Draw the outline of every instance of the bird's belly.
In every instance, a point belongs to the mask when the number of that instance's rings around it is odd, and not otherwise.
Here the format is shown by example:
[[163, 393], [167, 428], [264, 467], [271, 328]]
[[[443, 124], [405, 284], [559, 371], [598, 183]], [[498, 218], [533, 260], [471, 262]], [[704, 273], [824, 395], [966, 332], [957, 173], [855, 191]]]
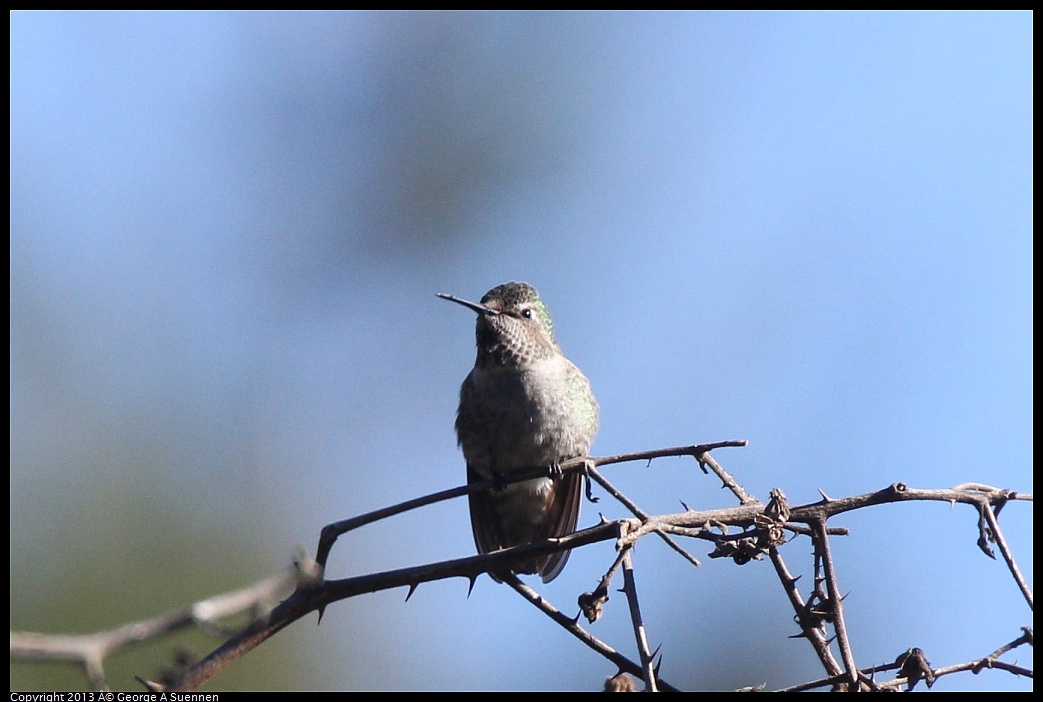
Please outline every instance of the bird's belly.
[[[594, 433], [587, 431], [570, 407], [563, 383], [531, 371], [509, 373], [488, 371], [472, 373], [470, 386], [462, 398], [457, 424], [458, 438], [469, 466], [486, 478], [529, 468], [544, 467], [587, 453]], [[534, 485], [528, 488], [529, 492], [537, 493], [548, 488]]]

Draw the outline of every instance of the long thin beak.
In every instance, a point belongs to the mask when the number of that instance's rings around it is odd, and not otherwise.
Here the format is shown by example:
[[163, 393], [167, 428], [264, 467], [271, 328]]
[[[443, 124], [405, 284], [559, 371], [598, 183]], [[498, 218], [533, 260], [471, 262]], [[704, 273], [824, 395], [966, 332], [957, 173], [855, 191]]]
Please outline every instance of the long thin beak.
[[452, 295], [441, 293], [436, 293], [437, 297], [457, 303], [466, 307], [480, 314], [484, 314], [493, 316], [501, 314], [501, 312], [481, 304], [469, 301]]

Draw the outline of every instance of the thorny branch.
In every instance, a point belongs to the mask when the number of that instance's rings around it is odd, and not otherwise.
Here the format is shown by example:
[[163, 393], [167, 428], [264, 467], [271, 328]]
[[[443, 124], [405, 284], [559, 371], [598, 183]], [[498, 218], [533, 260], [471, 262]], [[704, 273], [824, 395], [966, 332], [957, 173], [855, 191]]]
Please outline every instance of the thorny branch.
[[[830, 555], [828, 537], [845, 534], [845, 529], [826, 526], [829, 517], [874, 505], [917, 500], [972, 504], [981, 516], [982, 549], [991, 555], [988, 542], [996, 543], [1031, 609], [1032, 596], [1001, 533], [996, 515], [1011, 500], [1032, 500], [1032, 495], [971, 483], [948, 489], [922, 490], [897, 483], [877, 492], [837, 499], [825, 496], [818, 502], [790, 507], [780, 491], [774, 491], [768, 506], [746, 493], [709, 453], [713, 449], [746, 446], [746, 441], [729, 441], [605, 457], [580, 457], [556, 467], [562, 472], [583, 471], [636, 516], [602, 523], [573, 534], [487, 554], [329, 581], [324, 578], [325, 563], [337, 538], [361, 526], [434, 503], [515, 482], [554, 474], [544, 466], [496, 483], [489, 481], [447, 490], [328, 525], [322, 531], [315, 562], [302, 557], [295, 573], [296, 591], [190, 669], [177, 683], [176, 689], [194, 690], [278, 631], [311, 612], [320, 612], [333, 602], [358, 595], [403, 586], [408, 588], [407, 599], [421, 583], [459, 576], [473, 583], [478, 576], [489, 571], [508, 572], [511, 564], [601, 541], [615, 541], [619, 555], [593, 592], [580, 597], [581, 610], [592, 623], [601, 615], [615, 571], [621, 566], [641, 663], [634, 663], [588, 633], [514, 576], [504, 581], [580, 640], [615, 664], [621, 672], [639, 676], [649, 689], [671, 689], [653, 668], [630, 564], [631, 547], [644, 535], [656, 534], [693, 565], [699, 563], [669, 535], [683, 536], [711, 541], [716, 545], [711, 557], [729, 557], [739, 564], [768, 555], [774, 565], [801, 630], [816, 651], [828, 677], [802, 685], [800, 689], [830, 685], [837, 688], [881, 689], [928, 680], [960, 670], [1003, 669], [1018, 675], [1031, 675], [1032, 671], [998, 660], [1000, 654], [1031, 641], [1031, 630], [999, 650], [976, 661], [931, 671], [925, 655], [905, 653], [901, 664], [858, 670], [844, 621], [838, 577]], [[650, 516], [601, 476], [596, 467], [631, 461], [644, 461], [667, 456], [693, 456], [704, 473], [713, 472], [739, 501], [736, 507]], [[81, 637], [59, 637], [12, 633], [12, 657], [81, 660], [92, 680], [104, 680], [103, 658], [114, 649], [148, 637], [151, 624], [158, 633], [199, 621], [197, 604], [194, 617], [181, 612], [107, 632]], [[811, 598], [805, 601], [778, 551], [786, 539], [784, 531], [813, 538], [817, 560], [824, 564], [825, 593], [818, 577]], [[844, 666], [834, 658], [825, 629], [831, 624], [839, 643]], [[899, 669], [903, 677], [883, 683], [872, 680], [876, 672]], [[166, 689], [163, 685], [148, 683], [152, 690]], [[927, 670], [913, 670], [911, 660]]]
[[646, 630], [641, 615], [632, 562], [633, 547], [625, 551], [623, 563], [624, 586], [623, 590], [627, 597], [636, 643], [641, 657], [642, 667], [642, 674], [646, 687], [646, 691], [657, 692], [656, 672], [653, 666], [654, 653], [649, 650]]
[[820, 559], [823, 565], [827, 592], [826, 602], [830, 611], [829, 618], [833, 625], [837, 637], [848, 678], [846, 682], [854, 687], [858, 685], [857, 667], [846, 628], [845, 620], [843, 616], [842, 603], [843, 597], [840, 593], [835, 566], [830, 550], [828, 537], [825, 532], [825, 521], [816, 519], [811, 524], [814, 534], [814, 540], [816, 548], [816, 559]]
[[210, 634], [223, 637], [229, 635], [227, 628], [221, 625], [220, 619], [245, 612], [254, 614], [269, 610], [276, 600], [290, 592], [297, 582], [297, 574], [291, 571], [239, 590], [209, 598], [193, 605], [148, 619], [124, 625], [108, 631], [79, 635], [48, 635], [30, 632], [10, 632], [11, 659], [69, 661], [83, 666], [93, 690], [108, 690], [104, 672], [104, 659], [118, 650], [186, 627], [195, 626]]
[[[643, 675], [642, 667], [603, 642], [578, 625], [578, 620], [565, 615], [542, 596], [533, 589], [525, 584], [514, 574], [509, 574], [504, 581], [524, 598], [543, 612], [549, 617], [582, 642], [616, 665], [622, 673], [628, 673], [639, 676]], [[669, 691], [680, 691], [661, 680], [657, 681], [660, 688]]]

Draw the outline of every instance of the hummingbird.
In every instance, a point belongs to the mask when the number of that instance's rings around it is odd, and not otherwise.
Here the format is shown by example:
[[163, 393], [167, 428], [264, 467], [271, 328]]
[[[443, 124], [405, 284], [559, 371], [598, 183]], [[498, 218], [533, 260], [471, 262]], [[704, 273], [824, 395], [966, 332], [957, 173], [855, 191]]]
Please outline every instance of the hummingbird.
[[[599, 409], [586, 376], [564, 356], [555, 338], [550, 312], [536, 290], [527, 283], [510, 282], [491, 289], [477, 303], [441, 293], [437, 295], [477, 312], [475, 365], [463, 382], [455, 428], [466, 461], [468, 484], [507, 476], [542, 466], [556, 466], [569, 459], [587, 455], [599, 426]], [[573, 533], [577, 525], [583, 488], [583, 474], [574, 471], [558, 477], [543, 477], [468, 495], [473, 535], [478, 552], [482, 554]], [[570, 554], [565, 551], [529, 560], [514, 567], [515, 572], [540, 575], [545, 583], [554, 579], [564, 568]], [[499, 583], [502, 579], [490, 574]]]

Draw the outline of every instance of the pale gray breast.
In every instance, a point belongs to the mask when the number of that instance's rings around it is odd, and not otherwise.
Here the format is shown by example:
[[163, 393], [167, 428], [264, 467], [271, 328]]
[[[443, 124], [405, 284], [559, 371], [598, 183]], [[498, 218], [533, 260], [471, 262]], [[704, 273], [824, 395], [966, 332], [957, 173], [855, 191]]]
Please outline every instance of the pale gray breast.
[[597, 407], [587, 381], [566, 358], [559, 356], [529, 364], [524, 369], [474, 368], [461, 389], [461, 403], [457, 421], [458, 438], [468, 464], [484, 475], [508, 473], [516, 469], [547, 465], [588, 452], [598, 425]]

